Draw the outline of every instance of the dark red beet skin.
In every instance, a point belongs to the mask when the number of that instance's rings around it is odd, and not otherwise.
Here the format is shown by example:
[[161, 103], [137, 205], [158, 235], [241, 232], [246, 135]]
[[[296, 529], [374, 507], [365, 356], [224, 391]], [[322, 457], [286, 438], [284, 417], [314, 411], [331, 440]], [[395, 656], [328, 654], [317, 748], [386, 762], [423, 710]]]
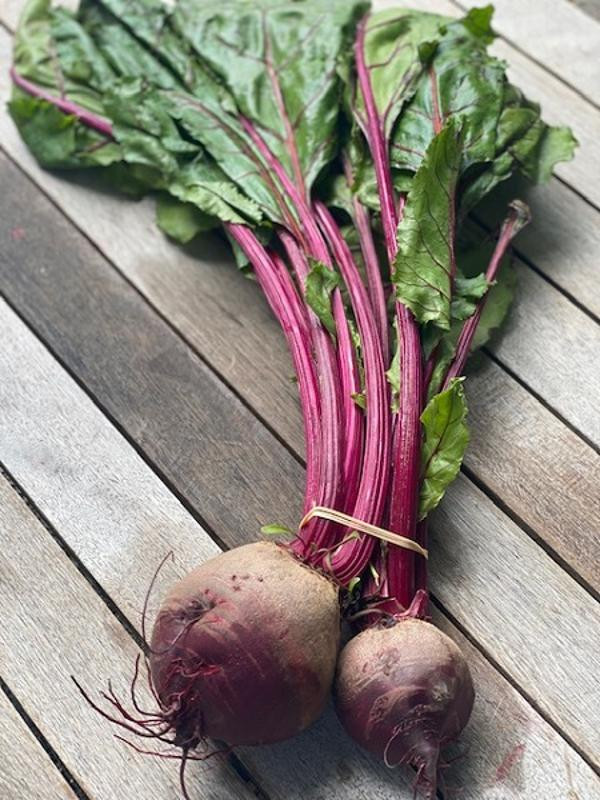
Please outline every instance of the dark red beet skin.
[[385, 761], [391, 767], [407, 763], [418, 770], [418, 784], [427, 798], [435, 797], [438, 778], [438, 762], [441, 748], [458, 736], [468, 721], [474, 701], [474, 690], [467, 663], [455, 643], [430, 623], [411, 618], [398, 621], [393, 627], [370, 628], [353, 638], [343, 649], [340, 655], [335, 684], [336, 709], [347, 732], [364, 748]]
[[161, 705], [162, 717], [174, 727], [177, 744], [190, 750], [206, 736], [222, 740], [231, 745], [255, 745], [275, 742], [291, 737], [310, 725], [321, 714], [330, 692], [339, 645], [340, 615], [337, 587], [273, 543], [261, 542], [236, 548], [206, 562], [174, 585], [161, 605], [152, 634], [150, 663], [152, 680]]

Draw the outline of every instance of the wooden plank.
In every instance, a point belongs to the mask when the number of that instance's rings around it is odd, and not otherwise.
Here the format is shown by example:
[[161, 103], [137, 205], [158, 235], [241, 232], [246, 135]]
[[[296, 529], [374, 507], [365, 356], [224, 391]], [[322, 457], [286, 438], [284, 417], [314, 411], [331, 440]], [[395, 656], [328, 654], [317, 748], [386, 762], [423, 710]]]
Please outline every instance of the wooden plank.
[[[140, 800], [160, 797], [166, 800], [178, 800], [180, 795], [177, 772], [172, 763], [159, 759], [134, 757], [128, 749], [114, 738], [105, 721], [84, 702], [70, 679], [72, 673], [91, 691], [106, 687], [107, 676], [113, 676], [116, 692], [122, 696], [128, 690], [137, 649], [133, 641], [3, 477], [0, 481], [0, 527], [3, 544], [0, 556], [0, 606], [3, 622], [0, 634], [1, 661], [4, 679], [24, 705], [31, 719], [45, 736], [89, 798], [115, 797], [115, 789]], [[192, 763], [189, 775], [190, 790], [195, 798], [215, 800], [252, 796], [224, 761], [215, 761], [209, 771]], [[145, 691], [141, 689], [141, 702], [149, 702]]]
[[[260, 526], [276, 519], [283, 508], [293, 518], [300, 519], [303, 476], [300, 466], [287, 455], [259, 420], [241, 404], [137, 294], [38, 192], [22, 192], [23, 178], [2, 158], [0, 184], [13, 186], [10, 195], [2, 194], [13, 210], [4, 218], [3, 255], [0, 267], [5, 294], [29, 317], [36, 317], [47, 303], [48, 316], [38, 330], [114, 416], [171, 481], [182, 467], [193, 476], [196, 462], [201, 461], [206, 467], [181, 488], [202, 508], [203, 519], [212, 530], [226, 530], [230, 546], [258, 533]], [[267, 477], [267, 467], [276, 469], [279, 479], [274, 486]], [[23, 239], [10, 234], [21, 225], [25, 231]]]
[[597, 412], [597, 398], [600, 393], [600, 371], [594, 368], [597, 354], [600, 350], [600, 325], [578, 309], [541, 277], [517, 260], [518, 292], [506, 324], [490, 348], [500, 360], [555, 410], [596, 445], [600, 445], [600, 417]]
[[2, 757], [2, 766], [0, 770], [0, 796], [6, 800], [75, 800], [76, 795], [50, 759], [4, 693], [0, 690], [0, 753]]
[[[79, 239], [13, 169], [0, 160], [0, 173], [15, 187], [3, 215], [7, 232], [20, 227], [26, 232], [21, 240], [5, 236], [2, 246], [5, 256], [0, 271], [5, 277], [5, 289], [19, 306], [36, 319], [47, 305], [48, 318], [44, 330], [49, 329], [51, 338], [57, 338], [56, 346], [64, 349], [70, 335], [74, 344], [62, 352], [64, 358], [75, 360], [78, 370], [83, 366], [79, 343], [83, 336], [88, 336], [86, 365], [81, 375], [89, 383], [93, 372], [92, 388], [109, 386], [109, 397], [119, 391], [103, 362], [106, 348], [102, 347], [99, 363], [93, 353], [96, 343], [95, 325], [107, 326], [118, 343], [117, 352], [121, 361], [131, 358], [120, 345], [133, 335], [129, 327], [117, 321], [125, 318], [118, 309], [134, 292], [124, 292], [115, 276], [109, 280], [111, 296], [117, 295], [117, 306], [112, 309], [110, 298], [89, 310], [82, 306], [78, 296], [93, 296], [106, 273], [98, 256], [89, 248], [83, 248]], [[258, 290], [228, 263], [216, 262], [224, 279], [219, 280], [216, 264], [196, 265], [160, 240], [174, 272], [194, 275], [194, 283], [181, 287], [178, 279], [162, 284], [153, 295], [167, 314], [172, 314], [189, 339], [193, 340], [224, 375], [299, 454], [303, 446], [299, 415], [295, 398], [278, 396], [277, 387], [284, 387], [286, 393], [296, 392], [287, 380], [276, 377], [291, 373], [282, 337], [274, 321], [267, 315]], [[530, 449], [531, 459], [520, 466], [524, 495], [538, 492], [540, 474], [547, 475], [555, 497], [563, 510], [555, 523], [565, 534], [554, 538], [549, 530], [548, 537], [563, 559], [589, 576], [592, 552], [571, 521], [579, 518], [580, 495], [572, 493], [563, 480], [562, 464], [572, 464], [572, 472], [577, 470], [577, 460], [589, 464], [592, 457], [582, 442], [569, 448], [565, 461], [564, 435], [548, 443], [545, 431], [556, 428], [556, 421], [539, 403], [520, 403], [530, 440], [545, 442], [546, 446], [536, 454]], [[486, 465], [489, 448], [495, 453], [498, 475], [512, 475], [515, 453], [522, 447], [523, 433], [511, 426], [486, 426], [485, 436], [474, 436], [469, 454], [482, 468], [481, 478], [500, 494], [497, 474]], [[569, 375], [568, 358], [563, 355], [560, 329], [552, 329], [545, 310], [539, 331], [533, 331], [517, 351], [526, 363], [535, 352], [542, 381], [550, 380], [544, 371], [555, 366], [550, 357]], [[146, 270], [148, 262], [136, 261], [132, 241], [139, 241], [142, 249], [152, 236], [141, 231], [140, 226], [151, 222], [143, 215], [127, 218], [125, 229], [137, 233], [128, 246], [114, 223], [115, 216], [124, 222], [120, 206], [111, 205], [109, 198], [87, 191], [80, 199], [79, 208], [89, 208], [90, 220], [98, 218], [96, 203], [102, 201], [106, 219], [112, 219], [103, 240], [109, 242], [109, 231], [114, 231], [114, 239], [124, 244], [119, 259], [129, 258]], [[134, 399], [115, 397], [114, 403], [125, 403], [123, 419], [134, 435], [143, 429], [142, 413], [152, 413], [149, 405], [139, 406], [142, 395], [152, 402], [155, 387], [148, 388], [140, 353], [133, 381], [140, 381], [142, 387], [133, 391]], [[528, 309], [542, 298], [551, 311], [566, 305], [565, 318], [571, 307], [551, 286], [552, 297], [546, 300], [543, 290], [520, 298], [518, 310], [528, 327], [530, 314], [539, 319], [541, 314]], [[476, 395], [471, 411], [475, 419], [505, 419], [503, 395], [487, 395], [478, 408]], [[581, 337], [581, 355], [575, 364], [587, 363], [586, 336], [597, 337], [597, 330], [584, 314], [578, 311], [575, 319], [582, 323], [573, 328], [570, 336]], [[541, 518], [532, 517], [528, 506], [514, 493], [507, 493], [507, 502], [516, 504], [518, 512], [546, 539], [546, 527]], [[582, 408], [573, 393], [573, 387], [594, 379], [591, 370], [583, 369], [566, 391], [561, 389], [565, 404], [572, 403], [576, 415]], [[161, 438], [175, 436], [183, 452], [188, 449], [194, 433], [184, 431], [184, 422], [177, 422], [174, 431], [168, 428]], [[61, 298], [71, 297], [82, 319], [69, 313], [65, 316], [60, 306], [52, 301], [53, 291]], [[256, 467], [250, 438], [242, 466], [249, 475]], [[245, 331], [254, 331], [254, 336], [239, 335], [229, 327], [233, 319], [241, 321]], [[243, 350], [238, 359], [231, 360], [228, 353], [230, 341]], [[165, 413], [156, 403], [164, 401], [159, 398], [154, 406], [152, 426], [158, 424], [156, 417]], [[37, 228], [32, 230], [28, 222], [31, 209], [35, 209]], [[270, 508], [271, 519], [277, 519], [280, 512], [275, 499]], [[80, 189], [46, 176], [63, 190]], [[131, 366], [125, 365], [115, 368], [122, 381]], [[584, 422], [598, 419], [592, 408], [585, 412]], [[183, 320], [177, 309], [186, 303], [190, 314]], [[201, 424], [210, 425], [210, 409], [220, 401], [214, 400]], [[169, 387], [164, 393], [170, 408], [175, 402]], [[38, 269], [39, 259], [49, 262], [44, 273]], [[139, 340], [133, 339], [127, 347], [137, 352]], [[131, 316], [136, 302], [131, 298], [126, 314]], [[240, 362], [253, 364], [252, 370], [240, 370]], [[163, 333], [158, 334], [157, 350], [163, 349]], [[511, 327], [513, 338], [519, 339], [519, 327]], [[292, 479], [300, 485], [303, 480], [299, 472]], [[269, 365], [262, 361], [265, 351], [270, 354]], [[226, 450], [217, 458], [225, 463], [228, 455]], [[222, 338], [216, 343], [213, 329], [217, 329]], [[596, 588], [600, 590], [598, 575], [592, 575]], [[231, 285], [223, 292], [218, 289], [229, 281]], [[122, 209], [133, 208], [136, 213], [141, 209], [131, 204]], [[203, 494], [200, 487], [195, 497], [198, 501]], [[216, 304], [210, 309], [210, 298], [216, 298]], [[222, 513], [219, 506], [210, 519]], [[540, 335], [555, 345], [552, 349]], [[260, 522], [268, 521], [266, 511]], [[151, 329], [156, 330], [157, 322], [153, 320]], [[163, 266], [165, 277], [171, 272]], [[231, 523], [235, 531], [239, 521]], [[134, 329], [143, 330], [141, 322]]]
[[[598, 288], [598, 262], [600, 258], [600, 218], [597, 210], [573, 194], [567, 186], [554, 178], [547, 185], [532, 187], [522, 193], [532, 209], [532, 221], [519, 235], [515, 241], [515, 250], [547, 278], [596, 317], [600, 317], [600, 292]], [[515, 187], [506, 185], [493, 200], [478, 210], [476, 217], [495, 229], [498, 224], [498, 206], [515, 198]]]
[[[600, 22], [592, 19], [568, 0], [552, 0], [551, 5], [545, 0], [530, 0], [526, 3], [515, 0], [496, 0], [493, 24], [496, 31], [546, 68], [596, 104], [600, 106], [600, 62], [598, 58], [600, 51]], [[466, 9], [479, 6], [478, 0], [459, 0], [455, 3]]]
[[[177, 565], [158, 578], [157, 597], [167, 582], [217, 549], [195, 522], [76, 384], [63, 371], [17, 317], [0, 302], [0, 322], [8, 344], [0, 353], [0, 381], [1, 453], [6, 454], [7, 466], [116, 603], [136, 622], [145, 591], [156, 562], [167, 548], [174, 549]], [[469, 754], [454, 766], [448, 776], [449, 786], [461, 786], [466, 800], [516, 800], [525, 796], [543, 796], [551, 800], [562, 800], [571, 789], [589, 800], [600, 799], [600, 782], [590, 768], [493, 668], [439, 613], [435, 619], [463, 648], [473, 671], [478, 695], [474, 715], [461, 743]], [[356, 750], [342, 733], [330, 710], [317, 725], [300, 737], [275, 747], [247, 750], [242, 755], [271, 798], [322, 800], [356, 796], [384, 800], [413, 797], [398, 773], [390, 773]]]
[[467, 382], [471, 443], [466, 453], [465, 464], [494, 494], [534, 531], [596, 591], [600, 593], [600, 577], [597, 570], [600, 559], [600, 456], [551, 414], [540, 408], [536, 400], [494, 363], [486, 359], [478, 369], [472, 371]]

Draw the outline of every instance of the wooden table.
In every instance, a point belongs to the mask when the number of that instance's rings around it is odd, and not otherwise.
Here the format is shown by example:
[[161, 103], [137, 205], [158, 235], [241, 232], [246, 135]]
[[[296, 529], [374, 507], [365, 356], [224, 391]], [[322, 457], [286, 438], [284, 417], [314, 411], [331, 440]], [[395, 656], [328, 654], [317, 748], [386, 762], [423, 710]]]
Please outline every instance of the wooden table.
[[[157, 561], [172, 548], [177, 558], [163, 572], [155, 595], [189, 567], [224, 548], [253, 539], [264, 522], [298, 520], [303, 482], [301, 421], [283, 340], [254, 283], [244, 279], [218, 245], [204, 240], [184, 251], [168, 243], [155, 228], [151, 203], [125, 201], [89, 187], [89, 179], [65, 180], [38, 169], [3, 109], [0, 118], [0, 419], [0, 620], [0, 796], [5, 800], [47, 800], [59, 798], [170, 800], [179, 797], [176, 763], [141, 756], [114, 739], [108, 725], [81, 700], [69, 676], [73, 673], [93, 693], [112, 677], [118, 694], [126, 693], [139, 643], [140, 609]], [[470, 800], [597, 800], [600, 796], [600, 456], [600, 327], [600, 226], [600, 22], [566, 0], [498, 0], [496, 52], [507, 60], [514, 81], [543, 106], [547, 120], [572, 124], [581, 144], [576, 160], [560, 166], [550, 184], [531, 193], [535, 222], [518, 240], [519, 299], [504, 334], [489, 348], [468, 387], [472, 441], [462, 473], [434, 520], [432, 574], [435, 621], [465, 648], [479, 691], [473, 718], [461, 742], [466, 755], [447, 770], [448, 796]], [[305, 735], [276, 747], [240, 750], [229, 760], [189, 765], [191, 797], [224, 800], [258, 795], [275, 800], [410, 799], [412, 774], [386, 771], [350, 744], [331, 711]], [[0, 83], [3, 105], [9, 91], [10, 38], [22, 0], [0, 0]], [[455, 15], [460, 4], [438, 0], [418, 4]]]

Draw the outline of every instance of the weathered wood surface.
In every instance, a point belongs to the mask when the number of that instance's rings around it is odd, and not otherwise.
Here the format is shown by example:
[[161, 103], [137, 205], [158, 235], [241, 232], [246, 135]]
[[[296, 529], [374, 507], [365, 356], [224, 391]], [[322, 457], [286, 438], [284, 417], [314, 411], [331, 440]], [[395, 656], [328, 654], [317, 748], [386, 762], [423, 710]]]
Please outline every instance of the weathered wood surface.
[[0, 796], [5, 800], [75, 800], [76, 796], [66, 781], [51, 761], [4, 693], [0, 689]]
[[[14, 305], [195, 515], [228, 545], [253, 537], [258, 523], [287, 516], [293, 524], [300, 502], [302, 467], [256, 419], [264, 420], [291, 451], [302, 452], [294, 386], [278, 377], [289, 365], [283, 342], [256, 289], [233, 269], [224, 250], [214, 243], [182, 251], [170, 246], [154, 228], [151, 204], [122, 201], [40, 171], [32, 161], [5, 114], [0, 114], [0, 144], [168, 321], [162, 323], [104, 260], [0, 157], [0, 264], [3, 288]], [[534, 270], [519, 264], [523, 297], [494, 353], [525, 385], [488, 359], [469, 383], [473, 443], [465, 464], [478, 481], [548, 549], [598, 591], [599, 455], [529, 393], [526, 386], [596, 445], [600, 432], [594, 398], [598, 395], [598, 330], [590, 316], [600, 312], [596, 275], [600, 243], [597, 213], [582, 197], [599, 205], [600, 113], [582, 95], [590, 88], [550, 76], [546, 69], [506, 41], [496, 41], [496, 52], [509, 61], [512, 79], [543, 106], [548, 121], [572, 124], [582, 144], [576, 161], [556, 169], [561, 180], [534, 191], [535, 225], [517, 243]], [[8, 451], [11, 470], [122, 610], [135, 622], [149, 577], [163, 551], [173, 545], [181, 571], [217, 549], [199, 525], [24, 326], [4, 306], [0, 316], [14, 327], [17, 350], [0, 353], [0, 415], [5, 423], [0, 455]], [[433, 524], [433, 588], [442, 605], [567, 738], [598, 768], [600, 741], [597, 726], [600, 619], [592, 598], [464, 476], [459, 479]], [[435, 619], [465, 648], [475, 673], [480, 701], [464, 740], [469, 756], [450, 771], [450, 785], [466, 787], [460, 797], [502, 800], [539, 797], [595, 800], [600, 794], [597, 776], [567, 743], [442, 616]], [[239, 754], [270, 798], [410, 797], [405, 776], [390, 775], [354, 749], [330, 714], [304, 736], [282, 746]], [[525, 45], [497, 17], [496, 29], [535, 57], [552, 42], [538, 42], [520, 7]], [[9, 37], [0, 29], [0, 101], [8, 94]], [[30, 681], [22, 698], [45, 721], [45, 708]], [[13, 25], [22, 0], [3, 0], [0, 20]], [[424, 0], [419, 6], [456, 14], [456, 6], [441, 0]], [[49, 645], [37, 627], [18, 636], [33, 636], [36, 654]], [[71, 574], [72, 566], [52, 562], [52, 579]], [[69, 625], [61, 649], [68, 654], [78, 641]], [[53, 745], [57, 733], [53, 719], [42, 730]], [[181, 334], [200, 356], [190, 353]]]
[[[78, 386], [66, 374], [12, 311], [0, 304], [0, 322], [9, 344], [0, 354], [1, 450], [8, 468], [67, 543], [126, 615], [136, 624], [146, 588], [157, 561], [166, 550], [174, 549], [177, 563], [158, 578], [156, 597], [171, 579], [218, 550], [214, 544]], [[466, 650], [479, 693], [474, 715], [462, 741], [469, 755], [453, 768], [448, 782], [465, 787], [463, 796], [472, 800], [512, 800], [539, 791], [552, 800], [562, 798], [571, 788], [590, 800], [600, 797], [600, 783], [590, 768], [442, 615], [436, 613], [436, 621]], [[350, 795], [384, 799], [401, 797], [401, 775], [386, 772], [352, 747], [330, 711], [318, 725], [299, 738], [276, 747], [243, 751], [243, 759], [271, 797], [345, 798]], [[64, 659], [71, 659], [69, 640], [59, 645]], [[60, 624], [73, 624], [62, 615]], [[62, 630], [55, 633], [62, 642]], [[104, 729], [102, 741], [110, 734]]]
[[[560, 181], [553, 178], [548, 184], [529, 188], [524, 195], [532, 210], [533, 215], [531, 223], [521, 232], [515, 242], [515, 249], [517, 253], [592, 315], [600, 318], [600, 293], [598, 285], [598, 265], [600, 249], [600, 232], [598, 211], [576, 195]], [[478, 212], [478, 217], [490, 226], [497, 226], [497, 207], [483, 206]], [[502, 194], [508, 203], [516, 195], [512, 187], [506, 186]]]
[[[282, 338], [254, 284], [241, 278], [221, 249], [202, 254], [197, 250], [187, 253], [168, 244], [153, 226], [151, 204], [124, 201], [57, 178], [37, 168], [10, 123], [5, 118], [5, 146], [92, 239], [144, 293], [240, 394], [298, 453], [302, 452], [302, 436], [294, 386], [281, 376], [292, 372]], [[497, 348], [517, 374], [582, 429], [594, 437], [599, 420], [591, 399], [597, 391], [598, 375], [587, 368], [598, 330], [587, 317], [523, 266], [525, 284], [534, 283], [534, 292], [522, 292], [513, 319], [521, 322], [509, 325], [508, 341], [518, 341], [514, 351], [501, 340]], [[553, 484], [563, 512], [557, 524], [568, 525], [571, 504], [580, 502], [559, 479], [562, 459], [566, 456], [573, 472], [580, 457], [587, 462], [586, 448], [581, 444], [567, 452], [559, 447], [549, 452], [530, 449], [531, 460], [523, 470], [523, 493], [535, 491], [540, 461]], [[509, 473], [513, 463], [512, 453], [523, 441], [522, 431], [503, 431], [495, 426], [495, 435], [485, 441], [501, 457], [497, 464], [499, 474]], [[538, 404], [529, 402], [525, 426], [530, 440], [539, 440], [553, 421]], [[560, 556], [578, 570], [593, 563], [584, 541], [577, 539], [576, 548], [582, 558], [576, 558], [566, 542], [556, 542]], [[487, 395], [488, 405], [472, 408], [473, 417], [493, 418], [503, 398]], [[28, 226], [28, 201], [24, 202], [23, 216], [16, 216], [11, 203], [14, 225], [33, 235]], [[562, 329], [569, 328], [575, 351], [565, 352]], [[470, 452], [485, 469], [485, 459], [476, 457], [482, 440], [474, 436]], [[580, 263], [590, 264], [593, 247], [591, 241]], [[480, 478], [496, 491], [489, 470]], [[548, 304], [558, 319], [555, 328], [548, 319]], [[244, 382], [238, 381], [242, 364], [252, 364], [252, 369], [244, 371]], [[518, 510], [528, 524], [535, 526], [536, 520]], [[554, 258], [553, 265], [565, 271], [564, 262]], [[16, 243], [16, 254], [26, 246], [25, 240]], [[588, 536], [592, 548], [596, 537]], [[58, 276], [65, 280], [64, 269]]]
[[471, 439], [465, 458], [465, 465], [496, 497], [596, 591], [600, 591], [600, 536], [600, 455], [539, 404], [528, 392], [488, 359], [478, 370], [471, 371], [466, 386], [469, 408]]
[[[132, 639], [3, 477], [0, 477], [0, 530], [3, 545], [0, 552], [0, 606], [3, 622], [0, 632], [1, 662], [4, 679], [88, 797], [107, 799], [117, 797], [180, 799], [177, 771], [168, 760], [137, 757], [107, 730], [107, 723], [84, 702], [70, 678], [71, 673], [92, 692], [106, 687], [107, 677], [112, 676], [117, 694], [127, 696], [137, 649]], [[213, 762], [211, 772], [190, 763], [190, 787], [193, 798], [219, 800], [252, 797], [236, 774], [224, 762]], [[149, 703], [149, 690], [140, 689], [141, 702]]]
[[[2, 279], [5, 292], [34, 329], [69, 366], [150, 457], [156, 466], [210, 525], [212, 531], [229, 546], [254, 536], [259, 521], [278, 519], [284, 510], [289, 523], [296, 519], [291, 510], [300, 506], [302, 468], [271, 436], [263, 435], [262, 456], [256, 456], [255, 443], [240, 432], [251, 427], [253, 417], [197, 360], [188, 355], [190, 367], [176, 378], [198, 402], [182, 402], [172, 391], [174, 366], [182, 361], [185, 345], [171, 334], [162, 321], [151, 315], [140, 297], [69, 227], [39, 194], [25, 199], [27, 209], [34, 208], [40, 230], [17, 242], [6, 242]], [[537, 695], [538, 672], [546, 641], [569, 642], [562, 668], [544, 661], [544, 695], [539, 704], [557, 716], [581, 748], [593, 754], [598, 735], [594, 715], [582, 698], [579, 682], [573, 682], [582, 654], [568, 632], [578, 629], [580, 599], [589, 611], [582, 615], [592, 625], [596, 607], [589, 596], [568, 578], [522, 531], [518, 531], [499, 513], [488, 536], [496, 536], [501, 557], [480, 560], [473, 593], [465, 591], [469, 583], [461, 579], [462, 592], [448, 591], [439, 595], [450, 611], [470, 629], [474, 605], [484, 609], [491, 599], [482, 600], [481, 585], [492, 585], [488, 571], [499, 577], [508, 598], [519, 598], [521, 568], [531, 575], [539, 568], [538, 550], [545, 568], [543, 582], [548, 591], [566, 595], [566, 605], [558, 619], [530, 619], [526, 637], [535, 640], [525, 648], [521, 629], [508, 628], [509, 647], [495, 645], [496, 625], [489, 628], [490, 652], [509, 671], [530, 677], [524, 682], [528, 692]], [[480, 526], [477, 510], [494, 506], [465, 480], [463, 501], [446, 504], [455, 521], [446, 538], [452, 541], [470, 532], [477, 543], [488, 526], [487, 516]], [[246, 489], [243, 480], [225, 488], [233, 493], [230, 507], [224, 512], [221, 471], [229, 463], [232, 438], [221, 422], [237, 418], [235, 469], [249, 480], [259, 470], [263, 488]], [[499, 543], [514, 532], [528, 557], [521, 566], [517, 550], [513, 553], [515, 565]], [[23, 198], [16, 192], [4, 214], [10, 226], [11, 213], [20, 214]], [[210, 403], [218, 420], [202, 425], [199, 408]], [[470, 528], [464, 529], [464, 510], [471, 508]], [[55, 233], [51, 242], [42, 233], [50, 228]]]
[[[495, 0], [494, 30], [532, 57], [546, 69], [574, 88], [596, 104], [600, 106], [600, 22], [592, 19], [568, 0], [529, 0], [525, 3], [520, 0]], [[467, 9], [482, 5], [476, 0], [456, 0], [456, 4]]]

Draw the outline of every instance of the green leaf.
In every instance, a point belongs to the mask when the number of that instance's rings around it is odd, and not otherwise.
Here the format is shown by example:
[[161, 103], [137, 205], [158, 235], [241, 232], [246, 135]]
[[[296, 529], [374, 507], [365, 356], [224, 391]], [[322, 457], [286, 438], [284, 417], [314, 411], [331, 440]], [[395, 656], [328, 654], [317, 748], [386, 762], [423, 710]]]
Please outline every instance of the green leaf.
[[418, 169], [433, 138], [450, 119], [460, 118], [460, 124], [463, 130], [464, 146], [461, 161], [461, 172], [473, 164], [492, 160], [496, 153], [496, 131], [504, 99], [505, 64], [486, 52], [486, 35], [482, 33], [483, 17], [467, 15], [467, 18], [449, 23], [432, 59], [429, 69], [419, 79], [414, 97], [407, 105], [394, 130], [391, 153], [393, 166], [397, 169]]
[[9, 111], [23, 139], [40, 164], [48, 168], [73, 168], [89, 166], [105, 166], [120, 160], [122, 156], [120, 148], [114, 143], [107, 140], [101, 135], [83, 125], [73, 116], [65, 114], [49, 103], [26, 95], [18, 89], [14, 89], [12, 98], [8, 105]]
[[495, 282], [489, 292], [472, 344], [472, 351], [478, 349], [488, 342], [493, 334], [504, 322], [511, 307], [516, 289], [517, 279], [515, 271], [507, 258], [499, 271]]
[[366, 408], [366, 396], [365, 392], [356, 392], [351, 395], [354, 402], [357, 406], [363, 410], [367, 409]]
[[317, 175], [337, 152], [342, 85], [337, 66], [350, 47], [356, 23], [367, 6], [362, 0], [311, 0], [303, 3], [280, 0], [225, 0], [203, 0], [181, 0], [175, 7], [172, 18], [173, 26], [230, 93], [239, 111], [257, 124], [261, 135], [299, 188], [309, 191]]
[[[434, 53], [441, 30], [448, 20], [438, 15], [403, 9], [391, 8], [369, 15], [365, 38], [365, 59], [370, 78], [377, 110], [383, 121], [385, 134], [388, 138], [403, 106], [414, 93], [417, 81]], [[357, 92], [354, 110], [358, 120], [365, 120], [365, 107], [361, 92]]]
[[341, 280], [338, 273], [321, 262], [312, 259], [311, 268], [306, 280], [305, 291], [306, 301], [325, 327], [334, 336], [336, 332], [336, 328], [332, 310], [331, 298], [333, 291], [341, 286]]
[[476, 309], [478, 301], [488, 292], [489, 285], [483, 272], [473, 277], [467, 277], [457, 273], [454, 284], [454, 290], [451, 307], [451, 315], [453, 320], [464, 320], [473, 315]]
[[446, 330], [450, 328], [451, 277], [455, 268], [454, 238], [455, 234], [455, 196], [462, 151], [463, 136], [453, 119], [432, 141], [421, 166], [417, 172], [408, 195], [403, 219], [398, 228], [398, 253], [394, 267], [393, 280], [397, 298], [411, 309], [419, 323], [433, 322], [439, 327]]
[[156, 219], [158, 226], [166, 235], [183, 244], [190, 242], [198, 233], [209, 230], [215, 226], [215, 219], [205, 214], [195, 206], [189, 203], [182, 203], [171, 196], [163, 193], [157, 198], [156, 213]]
[[261, 534], [268, 536], [274, 536], [287, 535], [292, 536], [294, 535], [293, 531], [286, 526], [277, 523], [273, 523], [261, 527]]
[[471, 9], [460, 22], [472, 35], [487, 45], [493, 42], [495, 35], [491, 27], [491, 21], [494, 11], [494, 6], [490, 4], [484, 7], [476, 8]]
[[[391, 403], [392, 411], [396, 412], [398, 410], [400, 387], [400, 351], [397, 333], [396, 334], [396, 342], [389, 368], [386, 372], [386, 377], [391, 389]], [[397, 330], [396, 322], [394, 322], [394, 329]]]
[[469, 433], [466, 424], [467, 407], [462, 383], [464, 379], [452, 379], [448, 388], [435, 396], [429, 401], [421, 417], [424, 433], [424, 440], [422, 448], [422, 483], [419, 508], [419, 518], [422, 519], [439, 504], [447, 488], [456, 477], [459, 471], [469, 439]]
[[348, 593], [351, 595], [359, 588], [361, 581], [361, 577], [354, 577], [349, 581], [347, 589]]

